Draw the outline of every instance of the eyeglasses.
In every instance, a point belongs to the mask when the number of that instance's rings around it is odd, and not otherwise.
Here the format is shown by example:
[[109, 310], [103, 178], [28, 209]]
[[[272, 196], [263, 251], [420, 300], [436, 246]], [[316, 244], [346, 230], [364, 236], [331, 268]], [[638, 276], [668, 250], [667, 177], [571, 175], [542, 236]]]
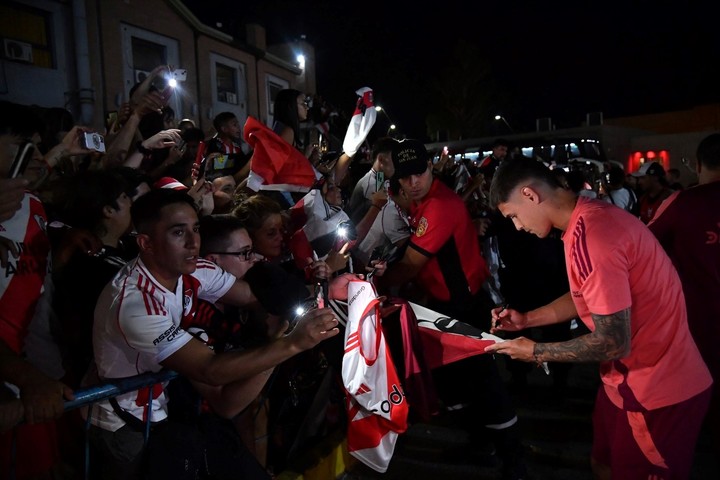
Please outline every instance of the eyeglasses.
[[211, 254], [222, 255], [228, 255], [235, 256], [244, 261], [249, 261], [253, 260], [257, 258], [256, 253], [253, 249], [248, 249], [243, 251], [235, 252], [210, 252]]
[[308, 98], [302, 101], [298, 101], [298, 106], [302, 106], [309, 109], [311, 106], [311, 100]]

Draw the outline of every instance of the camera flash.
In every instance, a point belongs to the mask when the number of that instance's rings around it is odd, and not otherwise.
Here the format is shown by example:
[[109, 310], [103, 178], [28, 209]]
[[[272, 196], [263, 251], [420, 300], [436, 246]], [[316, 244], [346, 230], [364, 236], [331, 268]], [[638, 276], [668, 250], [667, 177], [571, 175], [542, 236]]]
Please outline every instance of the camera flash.
[[171, 88], [175, 88], [177, 85], [177, 80], [173, 78], [171, 78], [170, 80], [169, 78], [168, 84]]
[[337, 235], [344, 238], [347, 234], [347, 229], [344, 227], [339, 227], [337, 230]]
[[305, 313], [305, 309], [301, 306], [297, 306], [299, 307], [296, 307], [295, 312], [296, 316], [299, 316]]

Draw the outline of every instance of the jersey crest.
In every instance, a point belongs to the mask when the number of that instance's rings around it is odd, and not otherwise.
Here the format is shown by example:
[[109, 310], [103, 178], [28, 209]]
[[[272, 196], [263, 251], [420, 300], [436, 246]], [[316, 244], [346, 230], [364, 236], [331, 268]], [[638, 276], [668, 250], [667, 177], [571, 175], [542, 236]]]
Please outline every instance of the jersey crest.
[[418, 223], [415, 233], [417, 237], [421, 237], [422, 236], [426, 233], [428, 225], [428, 221], [425, 217], [421, 217]]

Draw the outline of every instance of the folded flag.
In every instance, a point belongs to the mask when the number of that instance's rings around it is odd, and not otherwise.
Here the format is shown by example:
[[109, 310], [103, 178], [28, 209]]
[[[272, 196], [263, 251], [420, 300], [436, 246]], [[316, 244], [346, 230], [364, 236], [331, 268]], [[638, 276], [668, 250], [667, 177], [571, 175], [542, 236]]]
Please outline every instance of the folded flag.
[[309, 160], [302, 155], [299, 151], [285, 141], [273, 131], [253, 117], [248, 116], [244, 129], [244, 139], [253, 149], [251, 160], [251, 169], [247, 184], [253, 191], [264, 190], [307, 192], [316, 183], [316, 174]]
[[398, 435], [407, 429], [408, 405], [382, 330], [380, 314], [380, 303], [371, 283], [363, 281], [351, 281], [348, 285], [348, 319], [345, 331], [345, 344], [342, 365], [342, 380], [347, 393], [348, 425], [347, 444], [349, 453], [378, 472], [385, 472], [391, 460]]
[[363, 87], [355, 92], [359, 97], [356, 107], [348, 127], [343, 143], [343, 152], [350, 157], [354, 156], [359, 148], [367, 137], [376, 120], [377, 112], [374, 107], [373, 94], [373, 90], [368, 87]]

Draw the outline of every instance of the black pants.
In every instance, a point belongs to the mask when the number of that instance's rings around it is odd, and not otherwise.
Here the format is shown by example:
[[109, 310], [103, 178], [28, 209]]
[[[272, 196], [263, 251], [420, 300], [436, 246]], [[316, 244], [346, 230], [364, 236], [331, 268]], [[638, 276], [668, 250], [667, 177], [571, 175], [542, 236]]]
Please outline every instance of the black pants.
[[[515, 418], [516, 414], [512, 399], [501, 378], [494, 356], [490, 354], [479, 354], [434, 370], [433, 377], [438, 395], [445, 407], [466, 406], [474, 411], [485, 426], [506, 424]], [[429, 308], [466, 323], [470, 324], [487, 332], [490, 327], [491, 309], [495, 306], [487, 293], [482, 289], [467, 302], [431, 302]]]

